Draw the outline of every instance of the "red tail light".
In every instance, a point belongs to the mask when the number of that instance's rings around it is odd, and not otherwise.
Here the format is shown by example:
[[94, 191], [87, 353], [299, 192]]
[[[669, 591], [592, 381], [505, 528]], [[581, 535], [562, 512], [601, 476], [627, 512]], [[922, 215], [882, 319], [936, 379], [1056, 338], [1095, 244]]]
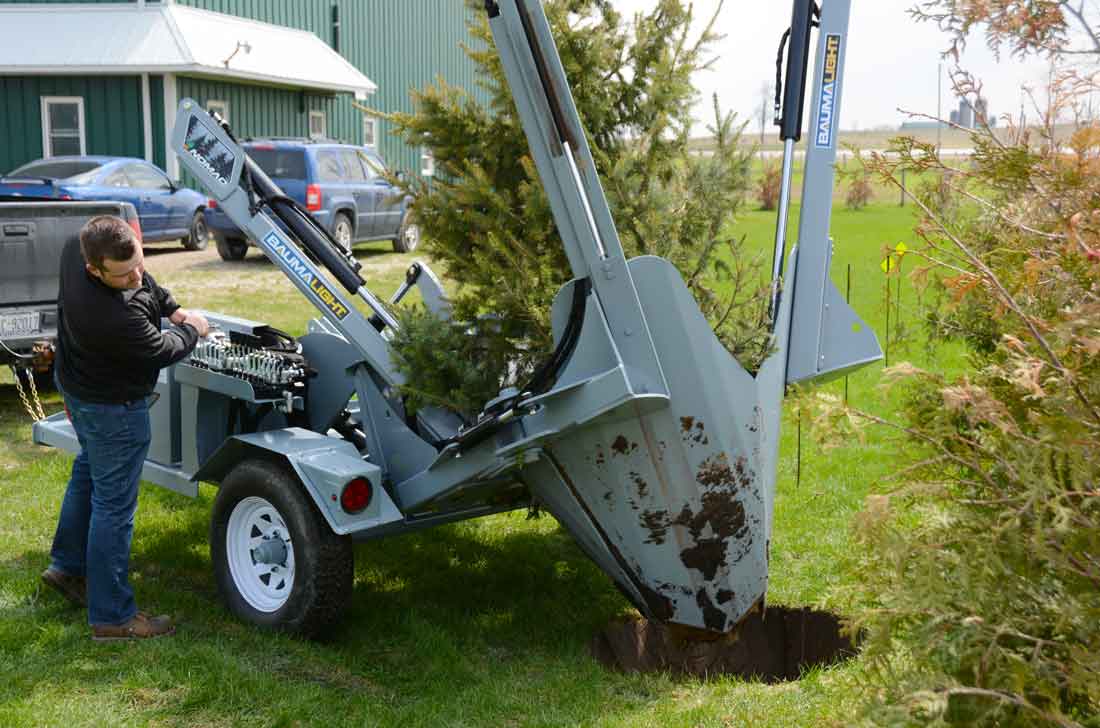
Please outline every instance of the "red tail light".
[[215, 209], [218, 207], [216, 199], [211, 198], [207, 198], [207, 209]]
[[73, 199], [70, 194], [61, 194], [59, 198], [60, 200], [69, 201]]
[[306, 208], [310, 211], [318, 211], [322, 209], [322, 195], [319, 185], [311, 184], [306, 187]]
[[341, 493], [340, 500], [341, 506], [346, 513], [353, 514], [361, 512], [369, 505], [372, 495], [372, 488], [368, 479], [361, 477], [357, 477], [346, 484]]
[[143, 236], [140, 224], [140, 219], [135, 215], [127, 220], [128, 224], [134, 231], [139, 242], [143, 242]]

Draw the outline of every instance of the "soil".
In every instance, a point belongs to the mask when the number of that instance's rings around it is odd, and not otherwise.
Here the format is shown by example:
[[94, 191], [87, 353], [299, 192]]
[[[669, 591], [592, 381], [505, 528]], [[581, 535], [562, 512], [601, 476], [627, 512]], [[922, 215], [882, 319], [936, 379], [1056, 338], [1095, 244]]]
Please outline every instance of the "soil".
[[594, 657], [606, 667], [626, 672], [670, 672], [674, 674], [704, 677], [719, 675], [735, 675], [771, 683], [798, 679], [804, 671], [816, 666], [827, 666], [854, 657], [856, 648], [851, 639], [841, 632], [840, 618], [833, 613], [802, 608], [771, 606], [765, 612], [755, 611], [745, 618], [737, 631], [724, 635], [679, 629], [672, 625], [640, 619], [612, 623], [592, 639], [590, 649]]

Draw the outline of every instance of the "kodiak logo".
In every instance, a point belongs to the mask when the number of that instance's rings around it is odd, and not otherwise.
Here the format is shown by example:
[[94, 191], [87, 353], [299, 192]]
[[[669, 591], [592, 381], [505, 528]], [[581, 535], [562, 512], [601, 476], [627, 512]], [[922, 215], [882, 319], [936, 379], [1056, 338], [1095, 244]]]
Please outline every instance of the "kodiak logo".
[[818, 102], [818, 111], [814, 135], [816, 147], [826, 149], [833, 146], [837, 96], [837, 89], [839, 82], [839, 57], [841, 46], [841, 36], [837, 34], [828, 34], [826, 38], [826, 43], [822, 73], [821, 93]]

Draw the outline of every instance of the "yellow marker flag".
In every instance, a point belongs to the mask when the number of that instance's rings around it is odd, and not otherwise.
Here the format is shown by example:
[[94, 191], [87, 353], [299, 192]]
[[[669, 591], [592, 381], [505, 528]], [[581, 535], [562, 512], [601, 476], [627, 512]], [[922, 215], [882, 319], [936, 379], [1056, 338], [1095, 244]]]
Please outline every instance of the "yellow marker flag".
[[884, 273], [888, 274], [893, 270], [894, 270], [897, 264], [893, 255], [885, 257], [880, 266]]
[[908, 249], [904, 242], [899, 242], [895, 248], [896, 253], [899, 258], [903, 257], [908, 250]]

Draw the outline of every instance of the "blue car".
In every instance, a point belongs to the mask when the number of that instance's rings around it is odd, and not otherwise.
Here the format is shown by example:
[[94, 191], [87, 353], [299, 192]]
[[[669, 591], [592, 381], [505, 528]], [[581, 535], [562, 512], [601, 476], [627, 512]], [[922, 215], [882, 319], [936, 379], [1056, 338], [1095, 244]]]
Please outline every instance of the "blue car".
[[61, 156], [33, 161], [20, 167], [0, 179], [0, 195], [79, 200], [128, 201], [137, 210], [144, 242], [181, 239], [187, 250], [200, 250], [206, 247], [210, 235], [205, 218], [206, 196], [170, 180], [158, 167], [141, 159], [104, 156]]
[[[337, 242], [349, 250], [355, 242], [371, 240], [391, 240], [396, 252], [410, 252], [418, 246], [420, 231], [409, 215], [410, 198], [387, 180], [385, 163], [377, 152], [370, 148], [332, 142], [272, 139], [268, 140], [248, 140], [242, 145], [248, 154], [284, 193], [305, 207], [320, 225], [330, 232]], [[218, 252], [224, 260], [240, 260], [246, 255], [249, 243], [244, 233], [212, 201], [208, 205], [207, 222], [217, 244]]]

